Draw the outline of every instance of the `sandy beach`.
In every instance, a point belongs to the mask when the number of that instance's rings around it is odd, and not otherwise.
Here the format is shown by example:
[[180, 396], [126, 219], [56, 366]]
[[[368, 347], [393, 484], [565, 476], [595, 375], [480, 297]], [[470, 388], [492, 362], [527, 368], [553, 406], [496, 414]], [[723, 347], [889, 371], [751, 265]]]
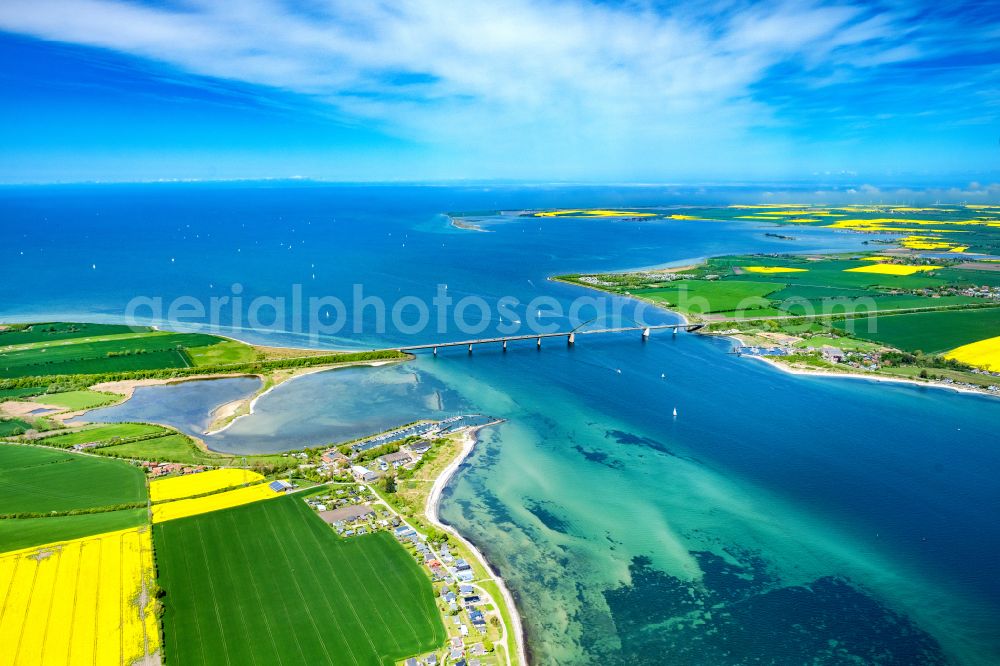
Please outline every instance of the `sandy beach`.
[[484, 568], [495, 579], [508, 608], [515, 640], [521, 664], [528, 664], [522, 622], [512, 595], [503, 579], [493, 568], [477, 547], [452, 527], [442, 522], [438, 515], [440, 498], [444, 489], [464, 461], [472, 452], [478, 440], [478, 427], [467, 431], [463, 436], [461, 452], [442, 472], [435, 481], [427, 500], [425, 515], [429, 522], [452, 535], [469, 549]]

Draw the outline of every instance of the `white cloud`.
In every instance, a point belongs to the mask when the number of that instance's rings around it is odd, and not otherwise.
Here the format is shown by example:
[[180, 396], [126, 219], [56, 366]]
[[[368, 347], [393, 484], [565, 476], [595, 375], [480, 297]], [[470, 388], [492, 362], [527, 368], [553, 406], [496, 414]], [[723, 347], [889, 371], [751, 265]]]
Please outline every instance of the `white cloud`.
[[[508, 0], [449, 2], [406, 0], [398, 2], [315, 0], [295, 7], [277, 0], [231, 2], [195, 0], [157, 7], [118, 0], [4, 0], [0, 5], [0, 28], [41, 38], [110, 49], [167, 63], [184, 71], [308, 95], [349, 115], [410, 139], [474, 151], [485, 157], [512, 152], [532, 158], [554, 150], [573, 156], [587, 153], [620, 158], [676, 150], [677, 159], [698, 161], [696, 152], [731, 150], [735, 141], [746, 141], [748, 128], [773, 123], [771, 104], [752, 90], [774, 66], [796, 58], [805, 68], [825, 62], [829, 53], [857, 47], [872, 65], [917, 56], [917, 49], [892, 43], [874, 47], [870, 43], [890, 30], [891, 16], [872, 16], [857, 8], [796, 2], [758, 5], [697, 4], [667, 12], [631, 5], [619, 8], [589, 2]], [[781, 153], [780, 143], [757, 151]]]

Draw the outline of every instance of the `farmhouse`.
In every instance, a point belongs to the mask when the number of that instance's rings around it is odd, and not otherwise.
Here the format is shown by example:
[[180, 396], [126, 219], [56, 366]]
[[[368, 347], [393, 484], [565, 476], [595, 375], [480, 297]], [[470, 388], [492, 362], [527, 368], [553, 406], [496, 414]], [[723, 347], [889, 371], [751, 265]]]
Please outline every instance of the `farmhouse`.
[[364, 504], [350, 505], [327, 511], [321, 511], [319, 514], [324, 521], [330, 524], [334, 524], [340, 522], [348, 522], [373, 517], [375, 513], [371, 506]]
[[370, 470], [363, 466], [356, 465], [351, 467], [351, 471], [355, 479], [362, 481], [374, 481], [379, 477], [375, 472]]
[[277, 480], [269, 483], [269, 488], [275, 492], [286, 492], [290, 491], [293, 487], [289, 481], [285, 480]]

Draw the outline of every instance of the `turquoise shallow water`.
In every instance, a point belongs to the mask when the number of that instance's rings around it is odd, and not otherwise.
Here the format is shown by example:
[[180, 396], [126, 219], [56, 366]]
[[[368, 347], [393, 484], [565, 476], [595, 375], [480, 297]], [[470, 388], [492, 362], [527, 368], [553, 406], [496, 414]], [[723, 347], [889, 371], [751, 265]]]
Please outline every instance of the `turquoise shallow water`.
[[[659, 334], [643, 345], [636, 336], [587, 336], [570, 349], [555, 340], [538, 353], [529, 342], [502, 354], [498, 349], [457, 350], [378, 369], [322, 373], [296, 380], [259, 401], [257, 413], [225, 432], [216, 446], [230, 450], [283, 450], [418, 418], [476, 410], [508, 419], [488, 431], [443, 498], [442, 516], [476, 541], [509, 581], [523, 610], [534, 660], [543, 664], [920, 663], [997, 663], [1000, 659], [1000, 586], [995, 556], [1000, 543], [997, 429], [1000, 401], [933, 389], [786, 375], [753, 360], [728, 355], [725, 340]], [[461, 293], [528, 298], [545, 294], [564, 304], [582, 291], [544, 280], [553, 273], [650, 265], [726, 252], [858, 248], [863, 236], [809, 232], [790, 242], [766, 237], [767, 228], [749, 224], [508, 221], [485, 233], [456, 231], [435, 215], [441, 211], [530, 206], [631, 205], [693, 194], [666, 191], [360, 188], [163, 188], [26, 189], [0, 193], [1, 225], [17, 225], [16, 244], [5, 249], [0, 314], [35, 312], [117, 315], [134, 294], [207, 296], [238, 280], [250, 295], [284, 293], [299, 280], [309, 293], [344, 293], [359, 279], [370, 294], [429, 296], [440, 282]], [[406, 343], [414, 338], [391, 326], [382, 334], [345, 332], [320, 342], [369, 348], [380, 338]], [[159, 241], [152, 247], [110, 241], [141, 222]], [[195, 430], [217, 396], [204, 409], [186, 402], [178, 418]], [[303, 342], [301, 334], [241, 332], [243, 336], [275, 343]], [[622, 322], [634, 315], [623, 300]]]

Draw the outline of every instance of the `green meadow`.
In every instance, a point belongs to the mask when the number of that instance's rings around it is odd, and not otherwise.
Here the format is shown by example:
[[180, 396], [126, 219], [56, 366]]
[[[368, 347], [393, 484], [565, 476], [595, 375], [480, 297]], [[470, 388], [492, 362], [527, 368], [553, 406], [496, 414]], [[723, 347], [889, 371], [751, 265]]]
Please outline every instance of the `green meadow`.
[[7, 325], [7, 329], [0, 332], [0, 347], [45, 342], [51, 342], [76, 338], [92, 337], [110, 335], [121, 335], [138, 332], [149, 332], [154, 329], [146, 327], [131, 327], [120, 325], [57, 322], [49, 323], [19, 324]]
[[766, 297], [770, 294], [781, 289], [784, 285], [770, 282], [748, 281], [738, 281], [678, 280], [666, 286], [655, 288], [633, 290], [631, 294], [662, 304], [677, 308], [685, 312], [702, 313], [709, 313], [731, 311], [738, 308], [753, 309], [767, 307], [771, 304]]
[[49, 449], [10, 444], [0, 444], [0, 514], [65, 512], [144, 502], [147, 496], [144, 471], [125, 462], [80, 455]]
[[85, 410], [117, 402], [123, 399], [121, 395], [88, 390], [78, 390], [55, 393], [50, 393], [35, 397], [33, 401], [43, 404], [56, 406], [68, 411]]
[[144, 524], [149, 520], [146, 508], [136, 508], [123, 510], [68, 516], [57, 516], [37, 518], [0, 519], [0, 553], [58, 541], [67, 540], [135, 527]]
[[79, 444], [98, 442], [105, 443], [117, 440], [124, 440], [168, 433], [166, 429], [157, 425], [137, 423], [123, 423], [92, 426], [73, 432], [52, 435], [36, 442], [48, 446], [67, 448]]
[[446, 637], [429, 580], [406, 551], [386, 532], [342, 540], [295, 495], [280, 499], [156, 524], [154, 534], [160, 587], [165, 591], [163, 621], [165, 662], [185, 665], [275, 663], [390, 666], [397, 660], [440, 647]]
[[256, 359], [256, 352], [250, 345], [206, 334], [165, 332], [148, 328], [74, 323], [45, 323], [0, 331], [0, 378], [104, 373], [191, 367], [250, 362]]
[[15, 418], [9, 418], [7, 419], [0, 420], [0, 437], [7, 437], [21, 434], [31, 428], [31, 424], [21, 419]]
[[890, 315], [835, 323], [836, 328], [861, 338], [911, 352], [918, 351], [937, 354], [980, 340], [1000, 335], [1000, 308], [930, 312]]

